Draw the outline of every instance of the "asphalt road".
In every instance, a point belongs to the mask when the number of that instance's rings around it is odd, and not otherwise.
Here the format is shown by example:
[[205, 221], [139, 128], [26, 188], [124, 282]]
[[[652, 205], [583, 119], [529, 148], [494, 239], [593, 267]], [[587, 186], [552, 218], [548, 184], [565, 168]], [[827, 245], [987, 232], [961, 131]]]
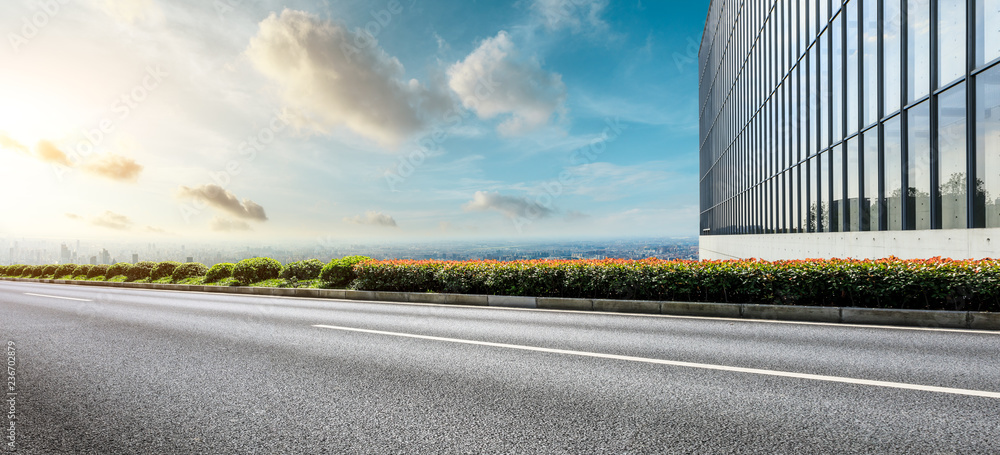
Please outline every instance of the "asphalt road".
[[[439, 306], [239, 296], [0, 282], [0, 342], [15, 349], [15, 446], [20, 454], [329, 453], [995, 453], [1000, 445], [1000, 333]], [[0, 418], [4, 438], [9, 437], [9, 402]]]

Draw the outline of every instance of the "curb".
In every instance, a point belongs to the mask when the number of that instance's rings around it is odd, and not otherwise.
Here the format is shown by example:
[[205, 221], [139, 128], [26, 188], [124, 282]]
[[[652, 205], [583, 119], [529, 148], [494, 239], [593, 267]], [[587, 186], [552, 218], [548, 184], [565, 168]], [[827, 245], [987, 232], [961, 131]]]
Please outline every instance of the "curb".
[[269, 288], [104, 282], [15, 278], [0, 278], [4, 281], [115, 287], [134, 289], [207, 292], [248, 295], [413, 303], [579, 311], [729, 318], [871, 325], [988, 330], [1000, 330], [1000, 313], [982, 312], [882, 309], [834, 307], [791, 306], [752, 304], [741, 304], [561, 298], [369, 291], [330, 289]]

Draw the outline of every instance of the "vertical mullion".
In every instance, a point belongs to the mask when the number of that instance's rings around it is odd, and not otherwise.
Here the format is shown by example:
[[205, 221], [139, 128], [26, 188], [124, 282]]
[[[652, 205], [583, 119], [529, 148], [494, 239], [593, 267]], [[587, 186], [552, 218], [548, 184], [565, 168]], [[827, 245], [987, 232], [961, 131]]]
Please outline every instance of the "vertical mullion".
[[841, 51], [840, 55], [841, 63], [841, 120], [841, 140], [836, 149], [841, 155], [841, 175], [836, 177], [841, 181], [840, 205], [838, 209], [840, 226], [839, 232], [849, 232], [849, 214], [847, 196], [847, 184], [846, 171], [847, 167], [846, 156], [846, 137], [851, 129], [848, 123], [848, 81], [847, 77], [848, 71], [847, 59], [848, 49], [847, 44], [848, 40], [847, 33], [849, 17], [849, 8], [842, 5], [840, 12], [841, 17], [840, 24]]
[[976, 0], [967, 0], [966, 11], [966, 40], [967, 44], [966, 67], [966, 114], [967, 134], [966, 141], [967, 163], [967, 228], [977, 228], [976, 221], [978, 180], [977, 169], [977, 127], [976, 123], [977, 109], [976, 99], [977, 93], [977, 87], [972, 72], [976, 64], [976, 33], [977, 15]]
[[901, 43], [900, 74], [900, 85], [901, 91], [898, 95], [900, 100], [901, 111], [900, 116], [901, 131], [900, 135], [901, 153], [901, 198], [900, 202], [901, 214], [901, 230], [908, 230], [914, 227], [910, 222], [910, 208], [908, 203], [909, 181], [908, 175], [909, 155], [909, 110], [907, 106], [909, 86], [909, 14], [909, 1], [900, 1], [900, 8], [902, 12], [900, 39]]
[[930, 45], [930, 94], [929, 98], [930, 128], [930, 214], [931, 220], [930, 229], [942, 229], [942, 213], [940, 187], [939, 165], [938, 98], [937, 91], [939, 87], [939, 47], [938, 0], [930, 0], [930, 29], [929, 33]]
[[881, 125], [885, 116], [885, 91], [884, 76], [885, 72], [884, 63], [884, 4], [885, 0], [877, 0], [876, 12], [877, 30], [877, 101], [878, 105], [877, 112], [877, 129], [878, 149], [877, 153], [878, 159], [877, 167], [878, 177], [878, 188], [876, 192], [876, 202], [878, 209], [878, 219], [873, 222], [872, 230], [883, 231], [888, 230], [887, 221], [887, 208], [885, 192], [885, 174], [884, 129]]

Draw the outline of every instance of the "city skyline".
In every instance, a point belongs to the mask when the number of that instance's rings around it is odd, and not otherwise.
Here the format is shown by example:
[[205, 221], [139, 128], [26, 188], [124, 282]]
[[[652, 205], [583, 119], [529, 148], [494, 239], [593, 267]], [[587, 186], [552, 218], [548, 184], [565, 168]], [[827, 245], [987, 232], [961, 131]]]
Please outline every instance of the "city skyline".
[[355, 243], [330, 241], [315, 243], [274, 243], [242, 244], [238, 242], [222, 242], [183, 244], [168, 242], [130, 242], [35, 239], [23, 238], [8, 241], [0, 265], [102, 264], [173, 261], [202, 263], [208, 266], [225, 262], [234, 263], [246, 258], [269, 257], [287, 263], [309, 259], [329, 260], [352, 255], [362, 255], [378, 259], [448, 260], [495, 260], [502, 261], [544, 259], [644, 259], [648, 258], [698, 260], [698, 242], [696, 237], [660, 237], [652, 238], [573, 240], [552, 239], [547, 241], [532, 240], [519, 242], [497, 239], [466, 241]]
[[0, 50], [0, 184], [6, 196], [0, 206], [0, 238], [36, 237], [185, 242], [231, 239], [252, 242], [312, 241], [317, 238], [383, 241], [685, 236], [697, 235], [698, 187], [697, 52], [708, 0], [680, 5], [600, 0], [532, 0], [454, 3], [437, 1], [335, 2], [128, 2], [117, 0], [96, 5], [58, 2], [12, 2], [4, 5], [0, 23], [7, 41]]

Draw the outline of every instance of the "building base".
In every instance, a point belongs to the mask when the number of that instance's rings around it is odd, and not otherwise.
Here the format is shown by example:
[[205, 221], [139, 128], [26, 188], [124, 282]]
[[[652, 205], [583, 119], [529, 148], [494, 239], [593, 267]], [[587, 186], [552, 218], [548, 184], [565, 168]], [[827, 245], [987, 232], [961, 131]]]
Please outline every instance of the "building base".
[[1000, 258], [1000, 229], [982, 229], [899, 231], [753, 235], [727, 235], [701, 236], [699, 240], [701, 260], [722, 260], [755, 258], [767, 260], [788, 260], [814, 258], [825, 259], [834, 258], [879, 259], [893, 256], [903, 259], [925, 259], [938, 256], [956, 259]]

